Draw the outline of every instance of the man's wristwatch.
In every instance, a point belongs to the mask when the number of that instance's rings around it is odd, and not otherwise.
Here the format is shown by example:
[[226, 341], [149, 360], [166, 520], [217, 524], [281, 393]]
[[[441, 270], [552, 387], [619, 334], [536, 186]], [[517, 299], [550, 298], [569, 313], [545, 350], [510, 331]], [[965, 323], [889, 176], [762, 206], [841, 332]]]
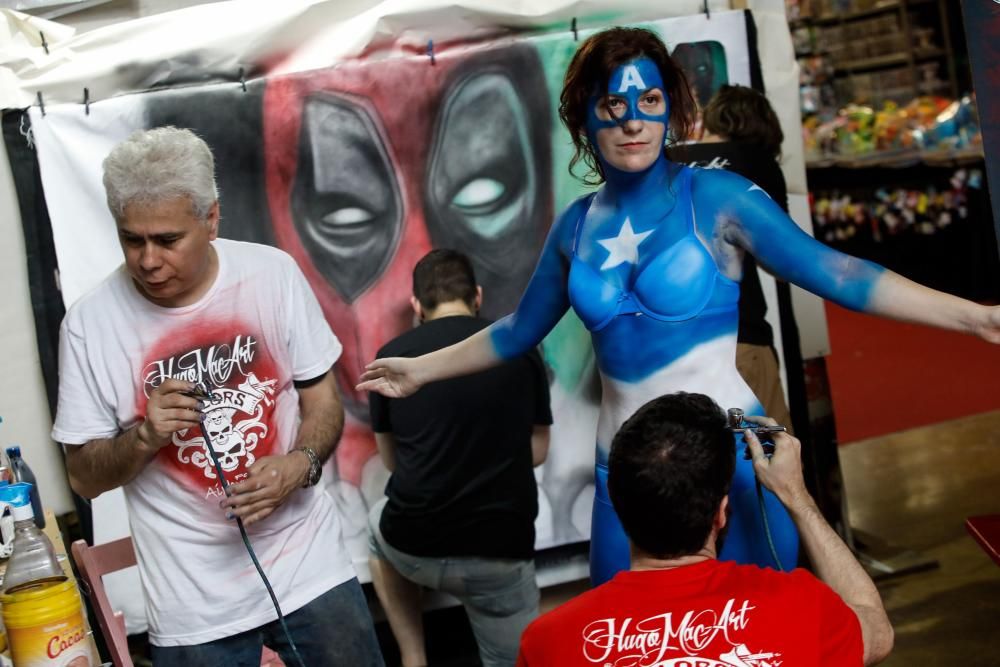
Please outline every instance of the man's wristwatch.
[[309, 459], [310, 464], [307, 477], [305, 482], [302, 488], [307, 488], [316, 485], [320, 480], [322, 472], [322, 464], [317, 454], [312, 448], [306, 447], [302, 447], [296, 449], [306, 454]]

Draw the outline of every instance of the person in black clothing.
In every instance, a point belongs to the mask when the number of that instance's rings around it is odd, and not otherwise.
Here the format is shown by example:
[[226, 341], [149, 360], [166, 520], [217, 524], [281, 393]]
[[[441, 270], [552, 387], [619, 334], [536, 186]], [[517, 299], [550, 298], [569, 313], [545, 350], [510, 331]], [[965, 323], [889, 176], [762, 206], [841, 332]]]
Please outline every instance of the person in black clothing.
[[[752, 181], [769, 195], [784, 211], [788, 211], [786, 184], [779, 165], [783, 135], [777, 116], [764, 94], [744, 86], [722, 85], [702, 112], [705, 131], [700, 143], [673, 147], [667, 150], [669, 158], [696, 167], [725, 169], [739, 174]], [[767, 309], [754, 256], [749, 252], [744, 254], [742, 279], [740, 286], [738, 343], [736, 364], [740, 373], [760, 400], [767, 414], [790, 429], [792, 424], [779, 376], [779, 370], [772, 329], [765, 318]]]
[[[539, 596], [534, 569], [534, 522], [538, 509], [534, 467], [545, 459], [551, 415], [547, 375], [540, 356], [536, 351], [481, 373], [433, 383], [408, 398], [389, 399], [372, 392], [369, 409], [380, 454], [391, 475], [386, 488], [387, 498], [374, 507], [369, 518], [372, 578], [406, 666], [426, 665], [419, 586], [442, 590], [457, 597], [465, 605], [484, 665], [515, 665], [521, 631], [537, 616]], [[412, 305], [421, 325], [384, 345], [377, 356], [417, 356], [457, 343], [491, 324], [477, 315], [483, 296], [468, 258], [455, 250], [437, 249], [422, 258], [414, 268]]]

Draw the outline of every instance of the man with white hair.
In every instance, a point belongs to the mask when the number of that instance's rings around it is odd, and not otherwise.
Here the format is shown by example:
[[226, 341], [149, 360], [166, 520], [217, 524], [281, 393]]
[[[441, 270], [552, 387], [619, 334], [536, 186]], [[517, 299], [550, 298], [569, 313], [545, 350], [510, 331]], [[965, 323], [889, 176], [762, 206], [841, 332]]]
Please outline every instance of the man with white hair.
[[[342, 351], [297, 265], [288, 255], [271, 247], [218, 239], [219, 211], [212, 154], [206, 143], [188, 130], [166, 127], [136, 133], [113, 149], [104, 162], [104, 186], [126, 261], [69, 309], [61, 328], [59, 402], [53, 438], [65, 445], [70, 484], [87, 499], [123, 486], [146, 600], [154, 665], [162, 667], [205, 665], [260, 665], [262, 646], [272, 647], [288, 665], [383, 665], [371, 618], [342, 540], [337, 508], [318, 483], [323, 463], [332, 453], [343, 429], [343, 408], [330, 370]], [[285, 630], [241, 540], [235, 519], [240, 518], [284, 614]], [[210, 398], [196, 392], [207, 386]]]

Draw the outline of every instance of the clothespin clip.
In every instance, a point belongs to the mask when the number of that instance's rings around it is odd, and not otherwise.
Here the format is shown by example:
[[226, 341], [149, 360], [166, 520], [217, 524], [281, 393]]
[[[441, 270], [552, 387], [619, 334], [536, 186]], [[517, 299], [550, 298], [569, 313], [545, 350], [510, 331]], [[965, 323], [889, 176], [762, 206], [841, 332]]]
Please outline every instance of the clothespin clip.
[[39, 33], [41, 41], [41, 44], [47, 56], [49, 53], [49, 47], [45, 37], [44, 33], [40, 31]]
[[19, 132], [22, 137], [24, 137], [26, 144], [29, 149], [33, 149], [33, 134], [32, 129], [29, 123], [29, 118], [27, 113], [22, 113], [19, 122]]
[[238, 74], [238, 78], [243, 92], [247, 92], [245, 77], [245, 71], [244, 67], [240, 67]]
[[85, 87], [84, 92], [83, 102], [85, 106], [85, 115], [89, 115], [89, 88]]
[[704, 12], [705, 16], [706, 14], [706, 18], [710, 20], [711, 18], [709, 7], [709, 0], [704, 0], [703, 4]]
[[571, 23], [571, 30], [573, 34], [574, 41], [578, 41], [578, 37], [577, 18], [573, 16]]
[[434, 45], [433, 40], [429, 40], [427, 46], [427, 55], [429, 56], [430, 60], [432, 66], [436, 64], [436, 60], [434, 50]]
[[43, 117], [46, 115], [42, 92], [38, 90], [37, 97], [37, 102]]

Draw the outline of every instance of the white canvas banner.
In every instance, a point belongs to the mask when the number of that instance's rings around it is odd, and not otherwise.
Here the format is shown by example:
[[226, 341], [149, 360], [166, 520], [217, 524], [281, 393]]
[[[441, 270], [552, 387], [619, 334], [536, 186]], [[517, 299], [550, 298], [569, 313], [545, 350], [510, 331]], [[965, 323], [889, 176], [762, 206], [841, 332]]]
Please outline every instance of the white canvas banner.
[[[220, 180], [223, 236], [272, 243], [291, 253], [302, 265], [336, 333], [343, 339], [363, 341], [346, 352], [338, 377], [348, 408], [348, 424], [337, 458], [328, 465], [324, 479], [341, 510], [346, 540], [362, 580], [367, 580], [366, 512], [382, 495], [387, 474], [375, 452], [366, 423], [364, 398], [351, 394], [358, 363], [369, 362], [378, 346], [404, 329], [412, 256], [360, 257], [366, 266], [386, 266], [367, 283], [326, 271], [300, 233], [299, 200], [309, 190], [296, 175], [306, 172], [307, 151], [331, 161], [338, 154], [327, 133], [309, 135], [319, 100], [327, 113], [356, 114], [372, 132], [365, 140], [387, 157], [379, 177], [401, 202], [395, 219], [398, 254], [469, 237], [432, 202], [435, 157], [462, 142], [442, 136], [440, 114], [462, 108], [469, 88], [452, 84], [488, 71], [481, 88], [498, 85], [511, 106], [509, 118], [518, 131], [495, 138], [510, 147], [510, 162], [494, 181], [507, 184], [524, 212], [504, 251], [522, 264], [505, 264], [492, 278], [490, 253], [496, 253], [495, 237], [473, 242], [465, 249], [484, 270], [487, 298], [501, 315], [515, 305], [554, 214], [585, 190], [566, 173], [569, 140], [556, 117], [559, 84], [576, 44], [567, 27], [574, 12], [580, 12], [580, 39], [603, 25], [596, 17], [634, 16], [646, 19], [688, 70], [697, 93], [710, 95], [722, 83], [750, 85], [751, 65], [744, 12], [716, 12], [658, 19], [683, 7], [693, 12], [704, 3], [577, 3], [548, 1], [511, 9], [510, 3], [469, 2], [461, 12], [452, 4], [398, 2], [331, 24], [274, 63], [256, 67], [244, 93], [238, 80], [219, 82], [222, 64], [228, 78], [249, 50], [266, 48], [245, 43], [249, 31], [233, 36], [221, 22], [213, 48], [172, 54], [154, 70], [139, 64], [123, 45], [144, 42], [149, 53], [186, 43], [198, 44], [204, 23], [224, 8], [201, 8], [119, 26], [107, 33], [125, 41], [106, 45], [82, 39], [78, 58], [67, 50], [62, 65], [51, 71], [24, 67], [23, 90], [36, 83], [51, 96], [44, 111], [32, 106], [30, 118], [60, 269], [63, 300], [68, 307], [122, 262], [122, 255], [101, 182], [101, 162], [113, 146], [135, 130], [169, 123], [193, 128], [213, 146]], [[545, 358], [553, 373], [552, 404], [556, 419], [548, 461], [538, 470], [539, 502], [536, 547], [541, 549], [588, 539], [598, 398], [590, 340], [577, 319], [568, 315], [545, 343]], [[120, 494], [95, 503], [95, 522], [107, 540], [127, 533], [127, 519]], [[378, 49], [359, 57], [341, 58], [342, 45], [335, 37], [362, 24], [369, 27], [352, 44], [379, 44]], [[423, 52], [426, 35], [461, 34], [464, 40], [438, 43], [434, 66]], [[134, 581], [110, 582], [109, 595], [120, 601], [137, 599]], [[242, 26], [267, 36], [289, 20], [290, 9], [265, 29], [258, 14]], [[116, 97], [95, 96], [88, 109], [76, 98], [85, 83]], [[586, 576], [579, 560], [562, 575], [540, 575], [548, 583]], [[479, 128], [481, 118], [447, 118], [449, 128]], [[517, 34], [512, 28], [544, 25], [559, 22], [559, 31]], [[326, 3], [304, 3], [301, 16], [333, 9]], [[135, 83], [175, 84], [142, 92]], [[323, 67], [316, 67], [323, 47], [329, 50]]]

